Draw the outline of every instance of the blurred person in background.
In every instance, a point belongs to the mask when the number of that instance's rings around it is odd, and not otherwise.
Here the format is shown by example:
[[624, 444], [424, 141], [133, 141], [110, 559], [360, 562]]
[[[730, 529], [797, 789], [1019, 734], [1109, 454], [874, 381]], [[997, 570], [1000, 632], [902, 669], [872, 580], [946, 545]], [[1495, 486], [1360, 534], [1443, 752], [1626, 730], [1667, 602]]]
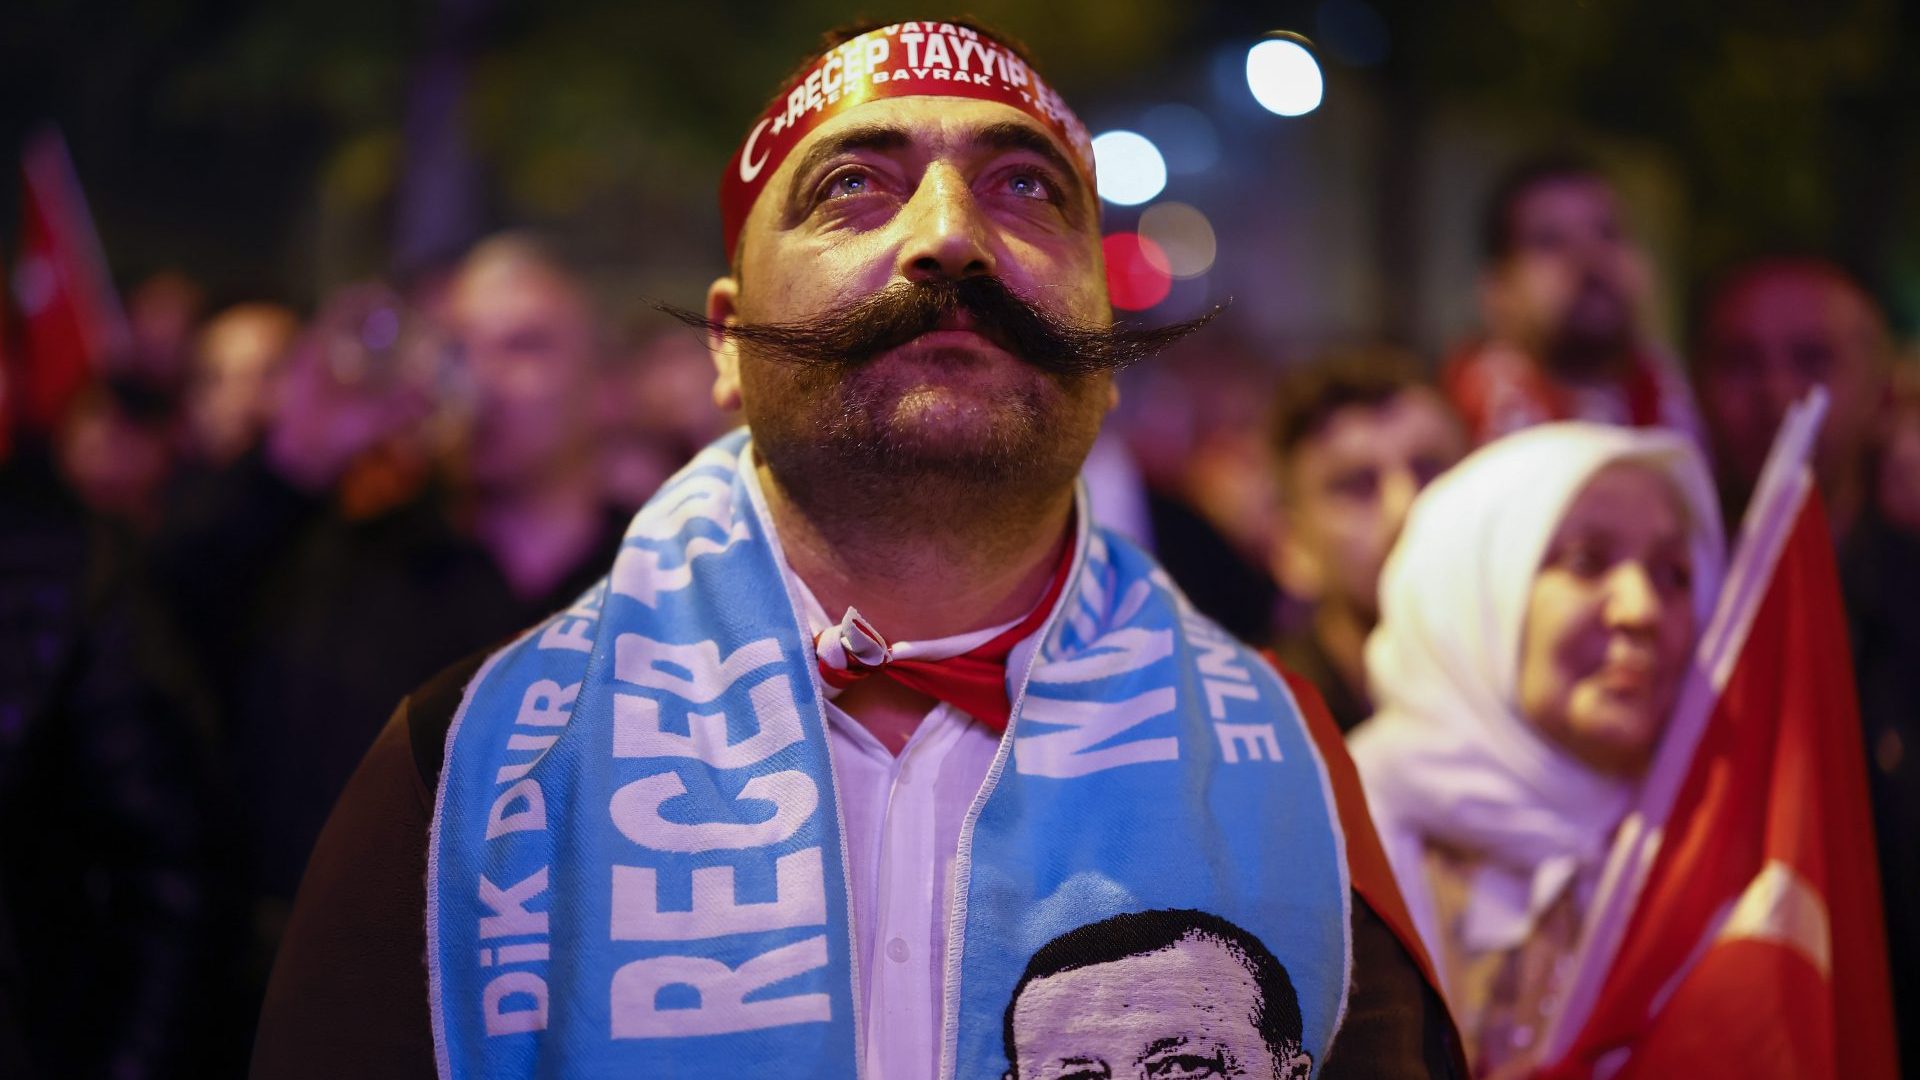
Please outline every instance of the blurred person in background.
[[1280, 638], [1274, 652], [1288, 668], [1314, 682], [1343, 733], [1371, 715], [1364, 659], [1365, 641], [1378, 619], [1378, 579], [1415, 495], [1465, 453], [1465, 435], [1458, 418], [1421, 372], [1416, 359], [1391, 348], [1371, 347], [1332, 354], [1286, 374], [1277, 393], [1271, 435], [1282, 512], [1273, 554], [1274, 574], [1288, 596], [1306, 607], [1304, 621]]
[[1474, 446], [1530, 425], [1553, 420], [1580, 419], [1638, 427], [1661, 426], [1701, 439], [1698, 416], [1685, 381], [1672, 357], [1647, 338], [1645, 324], [1651, 282], [1647, 255], [1633, 237], [1615, 189], [1597, 165], [1572, 154], [1548, 154], [1518, 162], [1496, 183], [1484, 210], [1479, 303], [1483, 325], [1480, 337], [1458, 350], [1442, 371], [1441, 387], [1464, 419]]
[[[145, 589], [123, 529], [91, 516], [63, 486], [42, 445], [24, 441], [0, 467], [0, 1076], [30, 1078], [195, 1076], [193, 1042], [209, 969], [210, 891], [207, 877], [208, 773], [196, 692], [169, 646], [173, 636]], [[82, 406], [68, 440], [90, 441], [89, 428], [111, 404]], [[157, 454], [158, 436], [121, 446], [129, 455]], [[111, 453], [111, 446], [89, 446], [79, 457]], [[89, 464], [90, 495], [102, 494]]]
[[[206, 336], [188, 387], [187, 446], [196, 458], [168, 493], [166, 513], [151, 546], [154, 576], [180, 628], [180, 640], [205, 681], [214, 714], [221, 797], [216, 924], [222, 930], [211, 959], [221, 972], [199, 1015], [214, 1053], [201, 1063], [213, 1075], [241, 1070], [286, 906], [304, 860], [301, 800], [323, 798], [337, 742], [359, 737], [324, 714], [330, 700], [352, 691], [351, 674], [336, 684], [296, 682], [284, 699], [262, 693], [262, 665], [280, 664], [287, 631], [268, 614], [296, 611], [295, 625], [319, 619], [310, 585], [339, 585], [340, 566], [317, 564], [316, 547], [354, 533], [339, 489], [342, 476], [398, 445], [415, 444], [432, 408], [431, 396], [412, 379], [337, 378], [328, 354], [364, 351], [357, 336], [370, 310], [397, 310], [397, 298], [383, 289], [355, 286], [330, 294], [309, 326], [299, 329], [278, 366], [271, 357], [274, 317], [217, 319]], [[262, 431], [248, 433], [250, 411], [269, 409]], [[335, 574], [325, 584], [306, 580], [315, 573]], [[424, 459], [425, 449], [414, 449], [403, 457]], [[275, 367], [263, 389], [255, 381]]]
[[1716, 453], [1723, 503], [1735, 514], [1751, 495], [1775, 432], [1789, 407], [1815, 386], [1826, 388], [1830, 405], [1812, 459], [1818, 488], [1834, 531], [1853, 654], [1878, 844], [1902, 1056], [1910, 1068], [1920, 1064], [1920, 825], [1920, 596], [1920, 522], [1902, 513], [1915, 481], [1914, 459], [1920, 446], [1911, 408], [1895, 408], [1892, 340], [1885, 316], [1862, 284], [1832, 262], [1811, 258], [1768, 257], [1740, 265], [1723, 278], [1707, 298], [1695, 358], [1696, 377]]
[[1742, 509], [1756, 482], [1774, 436], [1788, 409], [1815, 386], [1825, 387], [1830, 402], [1814, 458], [1816, 477], [1837, 535], [1843, 537], [1871, 506], [1871, 459], [1876, 434], [1887, 414], [1892, 341], [1884, 315], [1867, 291], [1840, 267], [1819, 259], [1774, 257], [1742, 264], [1716, 284], [1704, 308], [1694, 359], [1697, 382], [1719, 472], [1724, 502], [1731, 516]]
[[[1267, 569], [1276, 511], [1266, 440], [1267, 406], [1272, 399], [1273, 371], [1254, 346], [1223, 330], [1177, 347], [1127, 376], [1114, 424], [1145, 488], [1145, 529], [1152, 552], [1194, 605], [1243, 641], [1270, 641], [1281, 597]], [[1089, 457], [1090, 476], [1106, 485], [1134, 479], [1124, 463], [1113, 464], [1113, 440], [1107, 439]], [[1109, 497], [1110, 508], [1125, 514], [1129, 508]]]
[[108, 357], [109, 370], [118, 375], [133, 377], [176, 392], [190, 377], [194, 348], [206, 309], [206, 292], [198, 281], [181, 269], [169, 268], [149, 274], [127, 292], [126, 311], [131, 346], [124, 355]]
[[[304, 522], [266, 576], [247, 619], [252, 639], [236, 690], [235, 717], [242, 730], [237, 771], [256, 830], [254, 851], [261, 887], [278, 909], [290, 899], [327, 811], [377, 729], [384, 706], [434, 671], [576, 597], [616, 545], [625, 520], [604, 506], [593, 444], [592, 393], [605, 342], [586, 283], [538, 241], [509, 234], [480, 243], [462, 264], [450, 287], [445, 327], [428, 327], [393, 294], [353, 305], [345, 326], [319, 325], [290, 358], [265, 456], [272, 470], [304, 506]], [[438, 476], [415, 494], [399, 461], [444, 454]], [[459, 399], [450, 415], [433, 415], [450, 397]]]
[[155, 385], [143, 379], [121, 376], [96, 383], [78, 398], [64, 416], [56, 439], [60, 473], [80, 501], [94, 513], [137, 536], [147, 536], [162, 525], [165, 489], [176, 463], [177, 424], [173, 404]]
[[94, 355], [90, 390], [82, 394], [62, 420], [58, 441], [62, 470], [68, 482], [88, 508], [146, 540], [165, 526], [163, 510], [170, 502], [169, 488], [182, 461], [183, 399], [193, 361], [193, 345], [204, 310], [204, 291], [194, 279], [176, 268], [148, 275], [127, 292], [125, 342]]
[[1920, 357], [1911, 357], [1894, 365], [1890, 373], [1890, 401], [1875, 486], [1875, 506], [1891, 526], [1910, 535], [1920, 535]]
[[707, 444], [738, 423], [737, 413], [720, 409], [713, 403], [711, 361], [702, 340], [683, 326], [652, 320], [633, 333], [636, 341], [603, 364], [595, 397], [596, 444], [608, 505], [636, 511], [664, 480]]
[[1368, 674], [1378, 712], [1350, 737], [1353, 756], [1401, 888], [1432, 955], [1477, 1076], [1524, 1076], [1553, 1012], [1563, 1001], [1603, 862], [1666, 724], [1719, 587], [1723, 542], [1711, 477], [1694, 444], [1676, 434], [1570, 422], [1539, 427], [1481, 448], [1421, 493], [1380, 581], [1381, 620], [1367, 644]]
[[607, 329], [587, 282], [549, 246], [529, 235], [505, 234], [480, 243], [461, 266], [447, 302], [447, 327], [471, 386], [471, 424], [451, 458], [454, 520], [486, 550], [515, 597], [542, 611], [557, 588], [616, 542], [625, 520], [604, 502], [594, 422], [595, 391], [610, 350]]
[[626, 519], [604, 505], [592, 423], [594, 386], [607, 344], [586, 281], [536, 239], [509, 234], [476, 245], [450, 282], [438, 325], [383, 285], [356, 285], [336, 292], [292, 347], [275, 379], [275, 414], [258, 448], [240, 457], [212, 497], [171, 532], [163, 563], [177, 603], [189, 613], [222, 709], [233, 801], [242, 808], [239, 864], [250, 932], [235, 977], [234, 1026], [250, 1029], [286, 916], [316, 835], [392, 700], [453, 660], [512, 634], [540, 615], [571, 602], [610, 558]]
[[293, 310], [275, 303], [251, 302], [231, 306], [210, 319], [198, 335], [186, 386], [184, 415], [192, 458], [215, 470], [231, 466], [258, 444], [273, 414], [272, 385], [280, 365], [301, 327]]

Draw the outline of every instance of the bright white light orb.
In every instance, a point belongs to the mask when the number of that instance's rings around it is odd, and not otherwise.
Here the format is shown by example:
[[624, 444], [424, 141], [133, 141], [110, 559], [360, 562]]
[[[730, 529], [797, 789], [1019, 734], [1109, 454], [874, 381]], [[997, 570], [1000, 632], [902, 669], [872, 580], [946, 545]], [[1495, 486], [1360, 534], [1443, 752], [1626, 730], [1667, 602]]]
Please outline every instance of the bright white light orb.
[[1310, 112], [1321, 104], [1325, 87], [1322, 72], [1311, 52], [1297, 42], [1271, 37], [1253, 46], [1247, 54], [1246, 71], [1248, 85], [1259, 104], [1270, 112], [1283, 116], [1299, 116]]
[[1140, 134], [1124, 130], [1105, 132], [1093, 139], [1098, 192], [1101, 198], [1118, 205], [1133, 206], [1147, 202], [1160, 194], [1166, 185], [1167, 169], [1164, 158], [1152, 142]]

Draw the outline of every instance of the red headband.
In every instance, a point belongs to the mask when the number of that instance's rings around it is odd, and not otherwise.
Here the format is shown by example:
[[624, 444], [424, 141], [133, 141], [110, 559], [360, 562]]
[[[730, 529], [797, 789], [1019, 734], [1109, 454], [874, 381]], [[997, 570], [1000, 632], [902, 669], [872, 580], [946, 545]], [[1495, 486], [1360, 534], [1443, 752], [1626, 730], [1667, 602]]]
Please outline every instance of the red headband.
[[724, 245], [729, 260], [734, 256], [740, 231], [761, 190], [799, 141], [828, 117], [880, 97], [951, 96], [999, 102], [1028, 113], [1065, 143], [1091, 183], [1095, 163], [1087, 130], [1059, 97], [1013, 50], [972, 28], [949, 23], [905, 22], [873, 30], [827, 50], [755, 123], [723, 175], [720, 193]]

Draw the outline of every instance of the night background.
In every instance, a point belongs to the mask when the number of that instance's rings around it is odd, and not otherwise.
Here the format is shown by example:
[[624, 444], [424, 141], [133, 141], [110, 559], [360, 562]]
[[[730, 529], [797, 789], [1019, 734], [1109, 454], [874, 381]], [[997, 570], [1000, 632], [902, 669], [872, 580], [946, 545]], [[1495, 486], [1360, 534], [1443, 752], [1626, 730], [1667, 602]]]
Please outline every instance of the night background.
[[[406, 693], [570, 603], [604, 573], [632, 515], [684, 461], [740, 421], [715, 400], [706, 343], [655, 306], [698, 308], [724, 262], [716, 197], [721, 170], [768, 99], [832, 26], [966, 16], [1020, 41], [1096, 138], [1110, 294], [1122, 318], [1169, 324], [1226, 306], [1217, 323], [1132, 372], [1084, 471], [1200, 610], [1245, 641], [1278, 648], [1313, 637], [1326, 600], [1282, 579], [1286, 546], [1314, 516], [1284, 517], [1289, 455], [1323, 437], [1346, 400], [1287, 419], [1293, 377], [1342, 356], [1381, 402], [1424, 402], [1434, 449], [1363, 545], [1329, 529], [1327, 548], [1377, 547], [1350, 604], [1342, 731], [1369, 712], [1361, 651], [1380, 616], [1373, 586], [1415, 493], [1490, 432], [1446, 371], [1516, 356], [1485, 302], [1496, 272], [1540, 253], [1482, 249], [1487, 196], [1515, 162], [1553, 151], [1584, 163], [1539, 183], [1585, 185], [1613, 233], [1538, 256], [1596, 274], [1621, 312], [1603, 378], [1559, 369], [1526, 386], [1566, 417], [1683, 431], [1710, 464], [1731, 532], [1753, 483], [1728, 447], [1767, 447], [1780, 420], [1758, 406], [1757, 346], [1716, 352], [1701, 331], [1703, 302], [1729, 269], [1760, 256], [1800, 256], [1798, 305], [1752, 303], [1743, 318], [1798, 317], [1765, 392], [1827, 385], [1839, 403], [1815, 464], [1839, 554], [1906, 1053], [1920, 1053], [1920, 756], [1920, 95], [1920, 6], [1891, 0], [1303, 0], [1257, 5], [1210, 0], [983, 0], [959, 11], [897, 3], [641, 3], [630, 0], [10, 0], [0, 26], [0, 415], [0, 1076], [242, 1076], [310, 851], [348, 782]], [[61, 135], [114, 289], [89, 310], [91, 245], [78, 212], [49, 227], [19, 163], [57, 161]], [[1249, 83], [1254, 54], [1310, 63], [1279, 91]], [[1703, 356], [1750, 361], [1732, 392], [1712, 395]], [[1642, 294], [1606, 276], [1645, 255], [1653, 283]], [[1564, 407], [1573, 385], [1601, 391], [1607, 416]]]
[[[1220, 157], [1214, 168], [1183, 174], [1178, 159], [1165, 197], [1200, 205], [1223, 235], [1220, 271], [1177, 289], [1169, 309], [1231, 294], [1259, 328], [1296, 343], [1374, 330], [1433, 350], [1462, 331], [1469, 307], [1473, 212], [1490, 177], [1510, 159], [1541, 144], [1579, 146], [1612, 167], [1675, 295], [1670, 320], [1705, 275], [1757, 249], [1828, 252], [1868, 277], [1904, 326], [1920, 311], [1920, 81], [1912, 60], [1920, 13], [1889, 0], [1834, 4], [1601, 2], [1404, 3], [1358, 0], [1252, 5], [1104, 0], [1043, 5], [981, 4], [971, 12], [1025, 41], [1093, 130], [1136, 126], [1155, 105], [1184, 104], [1205, 114]], [[15, 3], [0, 51], [0, 147], [51, 119], [64, 129], [116, 277], [125, 282], [170, 266], [186, 270], [217, 299], [278, 297], [305, 302], [343, 280], [433, 264], [495, 226], [535, 224], [566, 236], [627, 292], [690, 302], [718, 268], [713, 178], [777, 78], [853, 8], [818, 3], [665, 5], [595, 2], [59, 3]], [[1302, 118], [1276, 118], [1255, 106], [1238, 71], [1246, 46], [1277, 28], [1312, 40], [1328, 78], [1324, 105]], [[907, 4], [856, 9], [882, 22], [921, 11]], [[1109, 227], [1126, 226], [1129, 214], [1109, 206]]]

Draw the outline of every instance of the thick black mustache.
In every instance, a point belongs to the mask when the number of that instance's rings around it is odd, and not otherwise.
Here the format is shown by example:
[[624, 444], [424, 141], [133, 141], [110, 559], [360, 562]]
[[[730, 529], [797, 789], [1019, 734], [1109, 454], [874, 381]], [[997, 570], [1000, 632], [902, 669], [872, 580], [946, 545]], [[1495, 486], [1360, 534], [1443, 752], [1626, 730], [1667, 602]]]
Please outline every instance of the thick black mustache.
[[1225, 310], [1223, 304], [1192, 320], [1154, 327], [1120, 323], [1110, 326], [1085, 325], [1045, 311], [1018, 296], [996, 277], [974, 277], [900, 283], [804, 320], [780, 324], [719, 323], [692, 311], [661, 303], [658, 309], [691, 327], [725, 336], [791, 362], [854, 367], [936, 329], [952, 316], [965, 311], [971, 318], [971, 327], [1036, 368], [1059, 375], [1078, 376], [1117, 371], [1148, 358], [1201, 328]]

